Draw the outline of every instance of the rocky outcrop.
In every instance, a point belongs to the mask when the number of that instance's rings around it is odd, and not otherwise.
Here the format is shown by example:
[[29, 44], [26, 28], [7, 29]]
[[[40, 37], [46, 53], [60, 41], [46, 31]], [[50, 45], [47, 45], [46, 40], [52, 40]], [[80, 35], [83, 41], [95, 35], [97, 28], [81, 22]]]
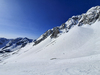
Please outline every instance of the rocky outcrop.
[[67, 22], [65, 22], [67, 30], [68, 30], [73, 26], [78, 24], [78, 21], [83, 17], [80, 15], [76, 16], [72, 16], [71, 18], [69, 18]]
[[[34, 45], [36, 45], [47, 38], [49, 36], [52, 38], [56, 38], [57, 36], [60, 32], [60, 28], [58, 27], [54, 27], [54, 28], [47, 31], [36, 40], [34, 41]], [[61, 29], [65, 28], [64, 27], [64, 25], [62, 25]]]
[[59, 28], [59, 29], [63, 29], [66, 28], [66, 24], [64, 22]]
[[34, 45], [36, 45], [48, 37], [53, 31], [51, 30], [46, 31], [42, 36], [41, 34], [40, 38], [34, 41]]
[[60, 27], [55, 27], [54, 26], [53, 31], [50, 37], [52, 38], [56, 38], [58, 36], [56, 35], [60, 33], [59, 28]]
[[98, 19], [99, 19], [100, 15], [100, 6], [95, 6], [97, 7], [93, 7], [90, 9], [84, 14], [82, 14], [82, 17], [80, 21], [79, 22], [78, 26], [82, 25], [83, 24], [87, 24], [91, 25], [92, 24]]

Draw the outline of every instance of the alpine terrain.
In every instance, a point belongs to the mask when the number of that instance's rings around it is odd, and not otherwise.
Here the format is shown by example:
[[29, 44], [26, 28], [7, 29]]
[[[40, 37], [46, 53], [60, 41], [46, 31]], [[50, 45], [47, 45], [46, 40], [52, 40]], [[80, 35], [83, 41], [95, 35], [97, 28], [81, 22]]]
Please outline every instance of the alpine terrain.
[[100, 6], [96, 6], [91, 8], [87, 11], [87, 12], [80, 15], [74, 16], [73, 16], [60, 26], [55, 27], [51, 29], [50, 29], [43, 34], [37, 39], [33, 41], [33, 40], [26, 38], [20, 38], [12, 39], [0, 38], [0, 75], [100, 75]]

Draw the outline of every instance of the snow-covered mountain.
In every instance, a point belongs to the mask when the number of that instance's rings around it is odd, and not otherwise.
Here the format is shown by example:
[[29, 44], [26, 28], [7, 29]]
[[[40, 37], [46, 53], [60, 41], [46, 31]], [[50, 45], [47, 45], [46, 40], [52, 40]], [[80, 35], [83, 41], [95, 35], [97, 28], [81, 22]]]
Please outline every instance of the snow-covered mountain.
[[36, 40], [33, 42], [29, 44], [28, 44], [22, 48], [16, 53], [12, 55], [8, 58], [5, 61], [3, 58], [3, 62], [1, 59], [0, 68], [0, 75], [22, 75], [100, 75], [100, 6], [95, 6], [97, 7], [93, 7], [90, 9], [85, 13], [81, 15], [73, 16], [60, 26], [55, 27], [47, 31]]
[[87, 11], [87, 12], [81, 15], [73, 16], [72, 17], [67, 20], [69, 21], [67, 21], [60, 26], [55, 27], [47, 31], [36, 40], [34, 45], [38, 44], [39, 43], [43, 40], [47, 38], [49, 36], [52, 38], [56, 38], [57, 37], [57, 33], [58, 34], [64, 31], [64, 32], [68, 32], [72, 27], [76, 25], [77, 26], [81, 26], [85, 24], [91, 25], [92, 24], [96, 22], [97, 20], [100, 21], [100, 6], [95, 6], [97, 7], [93, 7]]
[[26, 38], [20, 38], [12, 39], [0, 38], [0, 53], [11, 52], [19, 49], [23, 47], [28, 43], [31, 43], [32, 41], [32, 39], [29, 39], [25, 37]]
[[9, 41], [8, 39], [4, 38], [0, 38], [0, 48], [4, 47]]

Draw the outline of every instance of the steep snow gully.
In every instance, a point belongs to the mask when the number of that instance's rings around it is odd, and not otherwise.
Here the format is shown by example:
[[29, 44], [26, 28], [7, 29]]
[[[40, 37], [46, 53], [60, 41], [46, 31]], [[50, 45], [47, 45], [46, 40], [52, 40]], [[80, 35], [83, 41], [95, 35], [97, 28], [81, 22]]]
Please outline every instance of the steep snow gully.
[[[81, 15], [75, 16], [73, 16], [60, 26], [56, 27], [53, 28], [47, 31], [36, 40], [30, 43], [28, 43], [17, 51], [17, 49], [10, 53], [10, 56], [5, 58], [3, 57], [1, 57], [5, 55], [5, 53], [1, 53], [0, 70], [0, 75], [100, 75], [100, 6], [95, 6], [97, 7], [93, 7], [90, 9], [85, 13]], [[8, 54], [7, 52], [6, 54]]]

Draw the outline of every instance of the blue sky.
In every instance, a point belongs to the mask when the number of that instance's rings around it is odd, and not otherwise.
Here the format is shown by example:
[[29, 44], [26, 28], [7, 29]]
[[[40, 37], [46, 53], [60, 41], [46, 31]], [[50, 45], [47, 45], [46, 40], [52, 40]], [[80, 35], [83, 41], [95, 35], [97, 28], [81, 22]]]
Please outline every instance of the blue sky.
[[69, 19], [67, 18], [69, 18], [74, 15], [79, 15], [86, 12], [89, 8], [94, 7], [92, 6], [100, 5], [100, 1], [98, 0], [0, 0], [0, 37], [12, 38], [21, 37], [26, 37], [34, 39], [38, 38], [39, 36], [49, 29], [53, 28], [54, 27], [59, 26], [63, 23]]

